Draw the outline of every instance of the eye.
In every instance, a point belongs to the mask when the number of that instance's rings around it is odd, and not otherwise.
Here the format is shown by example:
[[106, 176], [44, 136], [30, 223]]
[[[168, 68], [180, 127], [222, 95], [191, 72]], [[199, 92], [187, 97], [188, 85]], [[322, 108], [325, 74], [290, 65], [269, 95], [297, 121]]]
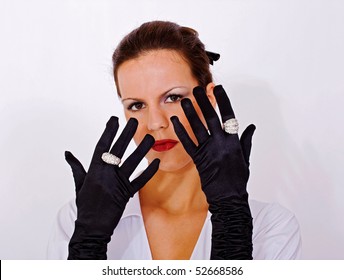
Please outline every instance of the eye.
[[179, 94], [171, 94], [166, 98], [165, 102], [168, 103], [173, 103], [179, 101], [183, 96]]
[[127, 107], [128, 110], [135, 111], [141, 110], [141, 109], [145, 108], [145, 105], [141, 102], [135, 102], [131, 104]]

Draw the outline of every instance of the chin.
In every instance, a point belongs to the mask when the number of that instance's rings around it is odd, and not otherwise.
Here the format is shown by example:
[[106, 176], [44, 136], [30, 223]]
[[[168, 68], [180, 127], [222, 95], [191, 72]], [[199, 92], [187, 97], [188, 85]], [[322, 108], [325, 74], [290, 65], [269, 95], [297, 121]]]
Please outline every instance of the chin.
[[180, 162], [179, 164], [175, 162], [171, 163], [172, 162], [160, 162], [159, 169], [160, 170], [166, 172], [176, 172], [181, 170], [185, 168], [189, 165], [191, 161], [186, 162], [184, 161], [185, 162]]
[[152, 154], [147, 157], [148, 161], [150, 162], [154, 160], [155, 158], [159, 158], [160, 159], [159, 170], [167, 172], [175, 172], [185, 168], [194, 162], [192, 160], [188, 155], [176, 157], [161, 155], [154, 153], [154, 155]]

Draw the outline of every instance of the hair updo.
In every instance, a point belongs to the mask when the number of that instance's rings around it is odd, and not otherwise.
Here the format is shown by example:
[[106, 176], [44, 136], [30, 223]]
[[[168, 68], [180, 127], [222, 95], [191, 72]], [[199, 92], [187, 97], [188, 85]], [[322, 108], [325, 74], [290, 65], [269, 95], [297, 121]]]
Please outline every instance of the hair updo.
[[187, 62], [193, 75], [201, 86], [205, 88], [208, 83], [212, 82], [212, 75], [210, 71], [209, 63], [212, 63], [207, 54], [204, 45], [199, 39], [197, 31], [187, 27], [182, 27], [175, 23], [166, 21], [152, 21], [143, 24], [139, 27], [131, 32], [123, 38], [115, 50], [112, 57], [113, 67], [113, 72], [117, 90], [117, 93], [121, 96], [118, 85], [118, 78], [117, 74], [119, 66], [127, 60], [134, 59], [147, 52], [154, 50], [164, 49], [177, 51]]

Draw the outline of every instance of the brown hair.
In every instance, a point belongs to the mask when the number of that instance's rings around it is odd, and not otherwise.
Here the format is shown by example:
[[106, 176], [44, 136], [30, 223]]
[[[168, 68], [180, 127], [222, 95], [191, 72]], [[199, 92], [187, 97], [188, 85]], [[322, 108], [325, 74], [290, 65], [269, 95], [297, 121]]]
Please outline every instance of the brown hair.
[[205, 50], [204, 44], [199, 39], [197, 31], [187, 27], [182, 27], [175, 23], [166, 21], [153, 21], [145, 23], [125, 36], [121, 41], [114, 52], [112, 57], [113, 65], [113, 72], [118, 95], [121, 96], [119, 90], [117, 72], [120, 65], [126, 61], [139, 57], [140, 55], [153, 50], [165, 49], [178, 51], [189, 65], [192, 73], [199, 83], [199, 85], [205, 88], [208, 83], [212, 82], [212, 75], [210, 71], [209, 63], [212, 63], [209, 58]]

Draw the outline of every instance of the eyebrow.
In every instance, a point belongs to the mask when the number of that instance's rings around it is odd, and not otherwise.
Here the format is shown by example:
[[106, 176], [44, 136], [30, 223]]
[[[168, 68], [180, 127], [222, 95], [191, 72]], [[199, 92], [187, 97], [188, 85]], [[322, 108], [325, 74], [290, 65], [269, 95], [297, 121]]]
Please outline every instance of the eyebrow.
[[[159, 99], [160, 98], [164, 96], [170, 92], [171, 91], [175, 89], [188, 89], [187, 87], [183, 86], [176, 86], [178, 87], [173, 87], [171, 88], [159, 95]], [[133, 100], [141, 102], [143, 102], [143, 100], [139, 98], [135, 98], [130, 97], [123, 99], [120, 101], [123, 103], [125, 101], [129, 100]]]

